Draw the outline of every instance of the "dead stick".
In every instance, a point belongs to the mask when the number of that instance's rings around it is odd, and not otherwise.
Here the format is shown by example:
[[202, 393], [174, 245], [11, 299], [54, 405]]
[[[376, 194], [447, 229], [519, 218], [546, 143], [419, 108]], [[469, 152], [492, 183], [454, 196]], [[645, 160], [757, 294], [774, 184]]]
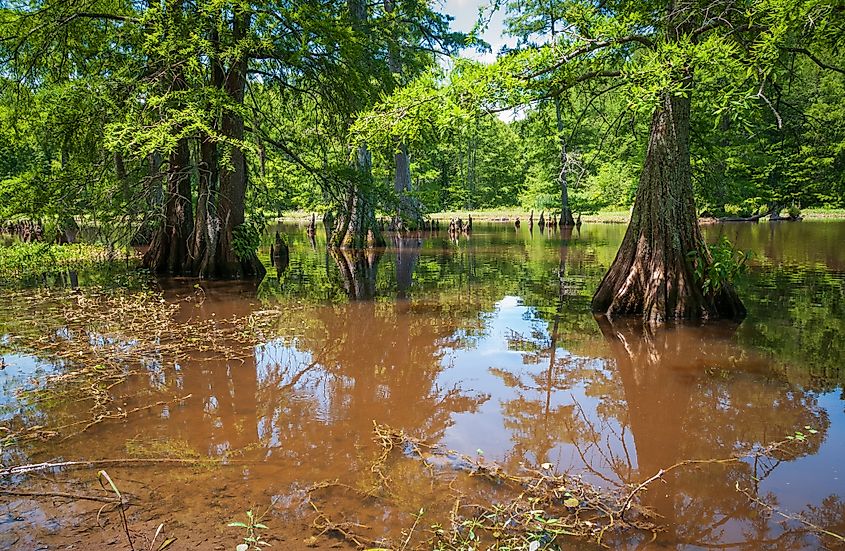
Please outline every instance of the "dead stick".
[[120, 501], [112, 498], [60, 492], [31, 492], [7, 490], [0, 490], [0, 494], [5, 495], [21, 497], [50, 497], [101, 502], [104, 503], [112, 503], [116, 504]]
[[248, 464], [260, 463], [260, 461], [236, 460], [227, 460], [225, 464], [219, 459], [148, 458], [150, 459], [125, 458], [121, 459], [107, 459], [82, 461], [48, 462], [10, 467], [0, 472], [0, 477], [58, 468], [93, 467], [97, 466], [131, 464], [135, 465], [144, 464], [173, 464], [192, 465], [206, 463], [213, 463], [221, 465], [232, 464]]

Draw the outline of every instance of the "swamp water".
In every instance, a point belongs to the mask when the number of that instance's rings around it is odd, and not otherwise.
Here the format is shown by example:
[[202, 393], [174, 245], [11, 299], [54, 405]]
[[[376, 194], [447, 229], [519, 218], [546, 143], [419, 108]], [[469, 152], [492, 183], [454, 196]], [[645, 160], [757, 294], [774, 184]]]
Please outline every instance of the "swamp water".
[[[740, 326], [721, 324], [643, 332], [632, 325], [599, 323], [589, 312], [589, 300], [624, 235], [623, 225], [587, 225], [571, 233], [477, 223], [473, 234], [451, 242], [445, 232], [395, 241], [383, 254], [326, 254], [321, 233], [312, 244], [302, 227], [281, 226], [291, 251], [288, 265], [270, 266], [270, 235], [261, 252], [269, 271], [261, 284], [168, 280], [149, 284], [165, 298], [149, 315], [129, 298], [92, 304], [71, 291], [58, 300], [38, 290], [0, 290], [0, 344], [6, 368], [0, 371], [0, 419], [9, 427], [2, 456], [5, 466], [64, 461], [130, 459], [134, 462], [101, 463], [2, 475], [0, 549], [128, 548], [123, 522], [110, 504], [55, 495], [114, 497], [97, 479], [104, 468], [128, 501], [125, 515], [137, 549], [147, 549], [159, 523], [165, 524], [155, 546], [170, 537], [178, 538], [168, 549], [235, 549], [246, 530], [226, 525], [253, 509], [268, 528], [256, 530], [276, 549], [379, 547], [410, 549], [436, 546], [435, 522], [447, 531], [454, 506], [466, 519], [472, 501], [504, 501], [502, 479], [458, 476], [482, 465], [499, 464], [506, 472], [554, 472], [623, 494], [665, 468], [688, 460], [745, 459], [684, 464], [643, 488], [636, 500], [656, 512], [661, 531], [610, 530], [603, 542], [610, 547], [671, 548], [802, 549], [841, 544], [835, 537], [817, 537], [818, 529], [845, 534], [845, 370], [845, 222], [804, 222], [716, 225], [703, 228], [709, 242], [724, 236], [755, 255], [739, 289], [750, 314]], [[62, 373], [85, 368], [94, 393], [67, 396], [46, 391], [19, 401], [16, 390], [63, 384]], [[385, 448], [374, 443], [374, 428], [406, 434]], [[468, 547], [473, 544], [469, 525], [456, 531]], [[415, 447], [414, 441], [440, 446], [435, 450]]]

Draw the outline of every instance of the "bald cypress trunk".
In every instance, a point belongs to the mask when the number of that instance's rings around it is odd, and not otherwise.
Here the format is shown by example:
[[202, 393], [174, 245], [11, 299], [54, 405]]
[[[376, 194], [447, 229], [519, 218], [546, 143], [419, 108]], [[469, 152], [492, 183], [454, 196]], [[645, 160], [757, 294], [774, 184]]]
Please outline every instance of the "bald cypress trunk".
[[742, 318], [745, 310], [733, 286], [727, 283], [717, 291], [705, 294], [694, 275], [690, 252], [695, 251], [698, 258], [710, 263], [710, 258], [699, 228], [693, 197], [689, 149], [690, 99], [688, 95], [677, 95], [666, 92], [652, 118], [649, 142], [630, 223], [616, 257], [592, 299], [592, 312], [609, 316], [640, 316], [649, 321], [659, 322], [676, 319], [700, 320], [722, 318]]
[[[410, 163], [407, 144], [399, 142], [394, 157], [394, 189], [398, 203], [396, 218], [397, 222], [403, 218], [411, 218], [417, 226], [421, 220], [419, 209], [410, 195], [412, 185]], [[401, 80], [403, 68], [397, 28], [394, 26], [388, 50], [388, 67], [394, 78], [394, 82], [398, 85]], [[387, 14], [393, 14], [395, 9], [395, 0], [384, 0], [384, 9]], [[394, 20], [394, 25], [398, 25], [398, 21]]]
[[394, 179], [394, 190], [399, 201], [398, 218], [409, 217], [416, 221], [420, 218], [418, 213], [409, 194], [411, 190], [411, 176], [409, 155], [405, 144], [400, 144], [398, 150], [394, 155], [395, 174]]
[[191, 272], [185, 261], [188, 256], [188, 246], [193, 227], [193, 212], [191, 199], [190, 158], [187, 139], [181, 138], [178, 143], [175, 150], [170, 154], [167, 175], [167, 186], [163, 220], [154, 234], [150, 247], [144, 256], [143, 263], [154, 273], [184, 274]]
[[[366, 142], [355, 146], [352, 167], [354, 174], [347, 183], [343, 203], [338, 205], [339, 209], [329, 241], [329, 246], [345, 249], [358, 250], [375, 247], [384, 247], [385, 243], [375, 217], [375, 199], [372, 192], [372, 158]], [[367, 18], [367, 3], [363, 0], [347, 0], [348, 15], [353, 29], [359, 33], [367, 32], [365, 25]]]
[[330, 239], [330, 245], [338, 248], [359, 250], [376, 247], [385, 247], [385, 242], [376, 220], [374, 200], [369, 194], [371, 174], [371, 154], [365, 145], [360, 145], [356, 151], [354, 167], [357, 173], [358, 178], [350, 183], [347, 189], [346, 200], [342, 206]]
[[[266, 270], [254, 252], [242, 258], [236, 253], [235, 242], [238, 229], [245, 221], [245, 207], [247, 183], [247, 161], [244, 151], [237, 143], [244, 141], [245, 127], [243, 118], [239, 112], [227, 108], [223, 113], [221, 120], [221, 132], [233, 142], [224, 146], [229, 148], [229, 161], [219, 169], [219, 199], [214, 226], [219, 228], [214, 244], [213, 252], [208, 262], [203, 265], [198, 275], [205, 277], [222, 278], [263, 277]], [[239, 58], [233, 61], [223, 82], [223, 90], [234, 104], [241, 105], [244, 100], [248, 59], [244, 54]], [[245, 38], [251, 24], [251, 14], [238, 10], [232, 16], [233, 41], [236, 45]]]
[[[192, 195], [187, 138], [181, 139], [176, 150], [171, 154], [164, 222], [161, 229], [157, 231], [150, 249], [145, 258], [145, 264], [155, 273], [174, 273], [213, 278], [263, 277], [266, 270], [254, 253], [236, 252], [237, 231], [244, 224], [247, 181], [247, 160], [241, 145], [245, 136], [245, 125], [241, 112], [230, 105], [224, 109], [220, 119], [210, 121], [210, 126], [218, 129], [227, 139], [225, 144], [218, 144], [209, 134], [201, 133], [197, 185], [197, 222], [195, 226], [192, 214]], [[242, 53], [225, 67], [217, 55], [219, 37], [216, 26], [222, 13], [210, 15], [208, 34], [214, 54], [210, 56], [210, 75], [212, 85], [226, 94], [231, 104], [242, 105], [244, 100], [248, 60], [247, 54]], [[231, 14], [232, 44], [241, 45], [248, 34], [251, 24], [251, 14], [236, 8]], [[178, 65], [174, 69], [174, 90], [186, 90], [187, 85]], [[175, 20], [180, 17], [180, 3], [171, 2], [170, 11]], [[227, 162], [220, 167], [218, 148], [227, 148]]]
[[561, 195], [561, 215], [560, 226], [573, 227], [575, 223], [569, 202], [567, 173], [568, 165], [567, 143], [564, 134], [563, 122], [561, 109], [560, 98], [555, 96], [556, 122], [560, 149], [559, 172], [558, 179]]
[[209, 208], [213, 204], [210, 199], [213, 187], [216, 181], [216, 144], [205, 134], [201, 139], [199, 150], [198, 177], [195, 226], [190, 240], [189, 254], [191, 265], [191, 272], [197, 274], [207, 271], [213, 259], [211, 253], [215, 248], [214, 238], [216, 235], [215, 220]]

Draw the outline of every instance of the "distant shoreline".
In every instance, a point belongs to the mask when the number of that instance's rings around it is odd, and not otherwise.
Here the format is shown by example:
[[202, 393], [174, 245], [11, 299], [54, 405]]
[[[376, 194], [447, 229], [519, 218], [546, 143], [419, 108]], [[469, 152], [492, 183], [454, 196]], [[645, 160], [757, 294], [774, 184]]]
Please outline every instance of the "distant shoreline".
[[[518, 217], [521, 222], [527, 222], [530, 212], [522, 209], [497, 209], [493, 210], [483, 210], [449, 211], [430, 213], [428, 217], [436, 220], [445, 221], [459, 217], [465, 220], [470, 213], [474, 221], [483, 222], [513, 223]], [[630, 215], [629, 209], [622, 211], [602, 211], [596, 214], [582, 215], [581, 219], [583, 223], [607, 223], [628, 224]], [[808, 209], [800, 213], [804, 220], [845, 220], [845, 209]], [[312, 213], [301, 211], [290, 211], [285, 213], [276, 221], [291, 222], [305, 222], [310, 220]], [[711, 219], [701, 218], [701, 223], [719, 223]], [[540, 211], [534, 210], [534, 217], [535, 222], [539, 220]], [[767, 217], [758, 222], [769, 222]], [[322, 217], [318, 214], [317, 219], [321, 222]], [[724, 222], [728, 223], [742, 223], [740, 222]]]

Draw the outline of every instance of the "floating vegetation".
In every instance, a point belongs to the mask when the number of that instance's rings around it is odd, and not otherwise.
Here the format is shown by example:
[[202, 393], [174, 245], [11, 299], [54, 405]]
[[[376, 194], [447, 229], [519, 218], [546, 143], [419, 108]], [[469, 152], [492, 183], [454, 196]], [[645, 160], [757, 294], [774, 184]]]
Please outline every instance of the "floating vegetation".
[[8, 313], [0, 323], [0, 353], [21, 353], [33, 355], [54, 364], [55, 370], [16, 390], [22, 404], [38, 405], [40, 417], [49, 410], [49, 423], [20, 414], [0, 428], [0, 444], [5, 449], [16, 444], [59, 437], [65, 440], [108, 420], [120, 420], [141, 412], [176, 404], [188, 398], [191, 394], [176, 394], [164, 385], [149, 387], [143, 396], [122, 395], [119, 388], [130, 376], [151, 376], [161, 365], [177, 363], [189, 354], [195, 359], [198, 354], [212, 358], [241, 359], [250, 345], [260, 342], [257, 332], [270, 326], [271, 313], [246, 318], [176, 321], [174, 316], [182, 305], [168, 303], [158, 294], [150, 291], [62, 290], [39, 289], [3, 293], [0, 297], [0, 309]]
[[[559, 549], [566, 543], [604, 548], [632, 538], [642, 541], [654, 540], [663, 529], [660, 517], [642, 502], [641, 496], [651, 484], [661, 480], [671, 472], [685, 468], [736, 463], [767, 457], [781, 457], [799, 454], [808, 441], [791, 435], [780, 441], [726, 458], [685, 460], [664, 468], [638, 484], [620, 484], [609, 488], [598, 487], [577, 476], [554, 472], [551, 463], [536, 468], [523, 465], [518, 472], [511, 472], [479, 454], [475, 457], [429, 444], [385, 425], [374, 424], [374, 439], [380, 449], [370, 468], [375, 478], [353, 487], [333, 480], [317, 484], [308, 489], [308, 502], [316, 514], [312, 524], [316, 535], [305, 543], [315, 545], [320, 537], [333, 534], [361, 548], [398, 549], [419, 548], [449, 551], [472, 549], [509, 550]], [[403, 471], [408, 460], [418, 465], [414, 476], [426, 478], [441, 502], [453, 504], [448, 511], [430, 512], [422, 509], [411, 515], [413, 522], [396, 541], [370, 536], [372, 527], [349, 517], [349, 512], [339, 512], [334, 519], [323, 507], [337, 500], [338, 491], [357, 495], [360, 500], [377, 500], [387, 507], [400, 508], [409, 506], [394, 475], [407, 476]], [[761, 501], [737, 484], [736, 491], [767, 512], [804, 525], [802, 530], [840, 542], [845, 541], [842, 536], [824, 529], [799, 515], [788, 515]], [[419, 528], [424, 518], [432, 522], [425, 530]]]

